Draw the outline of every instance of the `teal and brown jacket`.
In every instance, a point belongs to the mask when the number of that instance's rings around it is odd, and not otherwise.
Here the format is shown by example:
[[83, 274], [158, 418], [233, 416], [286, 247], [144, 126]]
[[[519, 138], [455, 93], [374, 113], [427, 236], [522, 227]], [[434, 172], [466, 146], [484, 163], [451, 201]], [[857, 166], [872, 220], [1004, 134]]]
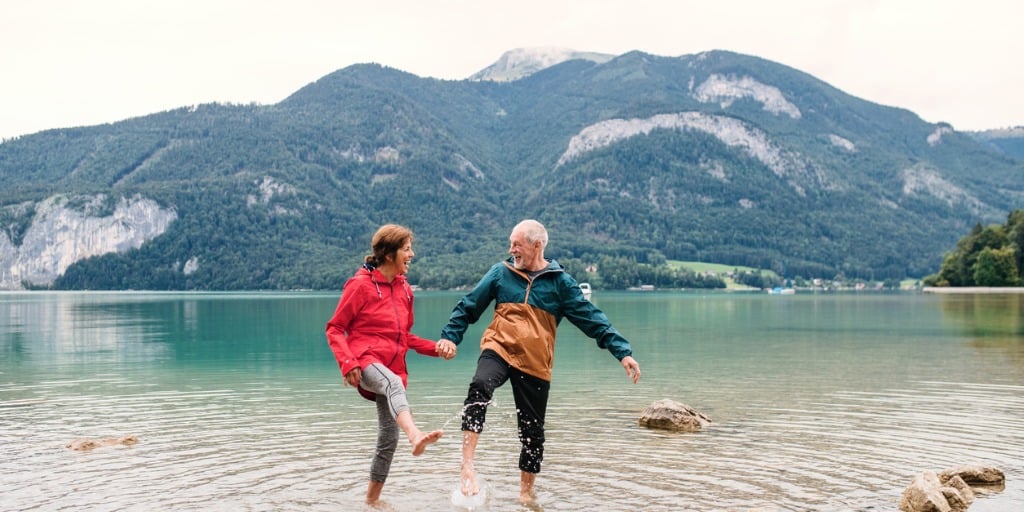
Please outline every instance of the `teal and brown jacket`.
[[576, 280], [556, 261], [548, 260], [548, 267], [531, 280], [526, 272], [514, 269], [511, 258], [491, 267], [475, 287], [458, 302], [441, 334], [442, 338], [460, 344], [469, 325], [475, 323], [494, 301], [494, 318], [482, 335], [480, 350], [493, 350], [512, 366], [526, 373], [547, 381], [551, 381], [557, 326], [565, 317], [587, 336], [596, 340], [598, 347], [609, 350], [619, 361], [632, 354], [631, 345], [611, 324], [605, 314], [584, 296]]

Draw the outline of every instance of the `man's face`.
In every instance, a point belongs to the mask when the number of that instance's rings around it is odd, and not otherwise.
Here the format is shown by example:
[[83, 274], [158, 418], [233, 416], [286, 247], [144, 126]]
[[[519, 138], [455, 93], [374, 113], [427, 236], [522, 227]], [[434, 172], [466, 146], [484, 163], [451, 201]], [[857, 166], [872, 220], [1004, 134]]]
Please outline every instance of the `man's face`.
[[515, 230], [510, 237], [510, 246], [509, 253], [514, 257], [514, 268], [521, 270], [535, 270], [533, 267], [537, 261], [540, 249], [540, 242], [531, 243], [527, 241], [524, 231]]

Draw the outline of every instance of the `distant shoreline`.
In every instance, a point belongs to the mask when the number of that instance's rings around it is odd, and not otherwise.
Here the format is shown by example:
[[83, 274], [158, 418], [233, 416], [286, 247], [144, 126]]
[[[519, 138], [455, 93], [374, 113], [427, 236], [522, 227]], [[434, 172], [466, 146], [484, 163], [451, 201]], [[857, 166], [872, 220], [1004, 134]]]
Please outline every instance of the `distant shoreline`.
[[922, 287], [922, 293], [949, 294], [1024, 294], [1024, 287]]

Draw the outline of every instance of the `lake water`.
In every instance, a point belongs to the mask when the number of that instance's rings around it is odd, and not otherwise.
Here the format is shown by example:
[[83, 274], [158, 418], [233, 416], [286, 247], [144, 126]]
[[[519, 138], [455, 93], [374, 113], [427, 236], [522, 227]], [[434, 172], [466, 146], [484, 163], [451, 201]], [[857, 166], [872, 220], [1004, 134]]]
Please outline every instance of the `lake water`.
[[[937, 296], [914, 294], [768, 294], [598, 292], [593, 299], [632, 342], [644, 375], [639, 385], [631, 385], [617, 361], [566, 322], [561, 326], [548, 414], [546, 456], [537, 486], [539, 506], [528, 510], [516, 504], [518, 477], [514, 409], [508, 385], [498, 390], [479, 448], [477, 466], [491, 493], [489, 510], [730, 511], [895, 511], [900, 494], [915, 474], [973, 462], [997, 466], [1007, 474], [1006, 489], [979, 498], [970, 511], [1024, 511], [1024, 298], [1016, 295]], [[373, 405], [345, 387], [322, 332], [338, 298], [332, 293], [36, 293], [0, 293], [0, 510], [361, 510], [377, 423]], [[480, 325], [474, 327], [452, 362], [410, 354], [410, 401], [422, 428], [444, 428], [447, 435], [420, 458], [400, 449], [382, 497], [393, 511], [447, 511], [458, 476], [460, 437], [458, 415], [475, 363]], [[663, 397], [686, 403], [714, 419], [710, 429], [694, 434], [646, 430], [636, 424], [642, 408]], [[447, 292], [419, 292], [416, 333], [435, 339], [459, 295]], [[63, 446], [74, 439], [115, 437], [137, 435], [139, 444], [73, 452]]]

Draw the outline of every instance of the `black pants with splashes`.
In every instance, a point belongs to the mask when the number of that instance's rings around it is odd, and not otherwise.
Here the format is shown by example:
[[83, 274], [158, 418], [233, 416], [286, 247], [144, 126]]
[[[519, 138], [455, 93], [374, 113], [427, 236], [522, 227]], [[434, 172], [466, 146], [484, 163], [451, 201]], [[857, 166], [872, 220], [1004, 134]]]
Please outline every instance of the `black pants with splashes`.
[[510, 380], [517, 412], [518, 436], [522, 445], [518, 467], [524, 472], [539, 473], [543, 456], [544, 432], [544, 420], [550, 387], [549, 382], [527, 374], [511, 366], [496, 353], [490, 350], [484, 350], [479, 357], [476, 372], [471, 382], [463, 413], [462, 431], [483, 432], [487, 406], [491, 402], [494, 390]]

